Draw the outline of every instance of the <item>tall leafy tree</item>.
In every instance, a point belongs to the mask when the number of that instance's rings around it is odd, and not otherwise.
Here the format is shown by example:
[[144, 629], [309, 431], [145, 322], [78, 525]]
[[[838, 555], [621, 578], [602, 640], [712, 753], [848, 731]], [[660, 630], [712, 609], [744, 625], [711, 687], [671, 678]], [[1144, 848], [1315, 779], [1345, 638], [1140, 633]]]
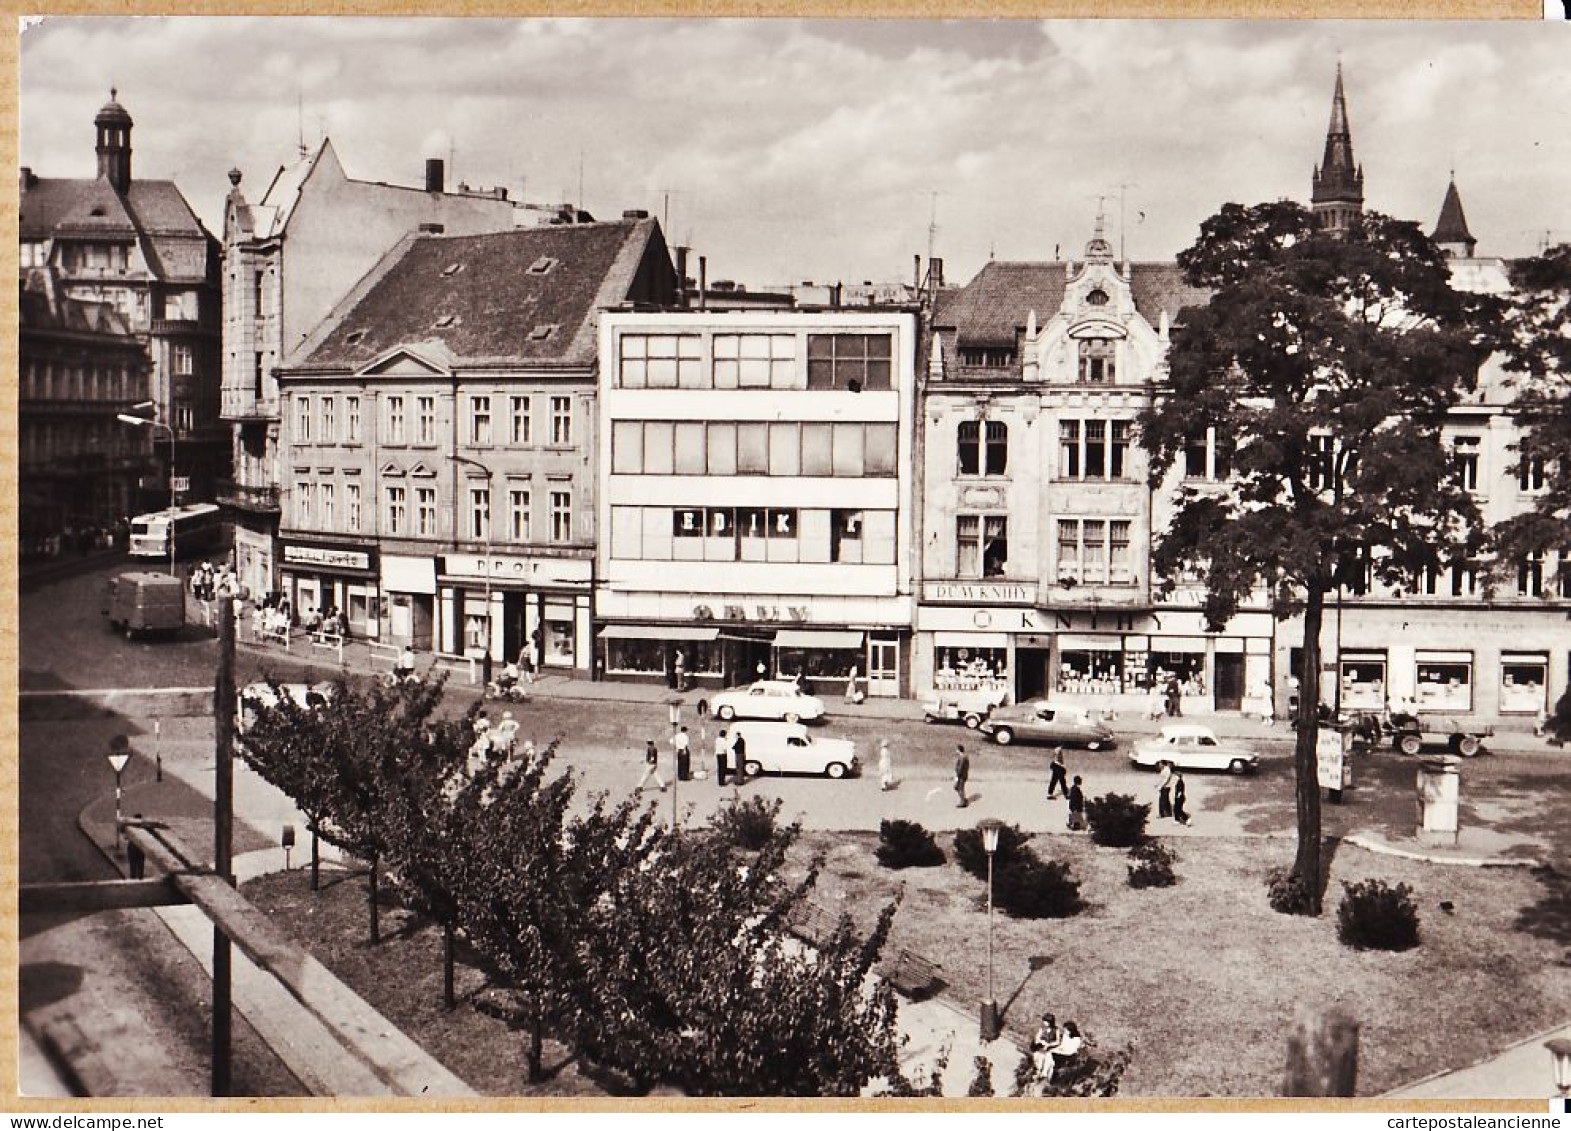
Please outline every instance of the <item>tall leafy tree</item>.
[[1417, 571], [1471, 558], [1483, 545], [1480, 517], [1469, 495], [1454, 481], [1441, 433], [1448, 412], [1475, 383], [1493, 323], [1489, 300], [1454, 291], [1443, 255], [1414, 224], [1368, 213], [1340, 238], [1320, 230], [1308, 210], [1286, 201], [1247, 207], [1230, 203], [1209, 219], [1178, 261], [1189, 283], [1212, 291], [1208, 304], [1190, 312], [1173, 333], [1166, 378], [1138, 423], [1155, 488], [1187, 450], [1207, 443], [1209, 429], [1227, 450], [1232, 474], [1222, 483], [1179, 490], [1171, 523], [1157, 537], [1152, 561], [1166, 595], [1193, 570], [1204, 575], [1206, 620], [1220, 629], [1251, 596], [1265, 591], [1279, 620], [1302, 615], [1303, 639], [1295, 772], [1298, 844], [1294, 868], [1312, 915], [1321, 909], [1321, 816], [1315, 757], [1318, 718], [1321, 629], [1327, 594], [1371, 580], [1398, 590], [1411, 589]]

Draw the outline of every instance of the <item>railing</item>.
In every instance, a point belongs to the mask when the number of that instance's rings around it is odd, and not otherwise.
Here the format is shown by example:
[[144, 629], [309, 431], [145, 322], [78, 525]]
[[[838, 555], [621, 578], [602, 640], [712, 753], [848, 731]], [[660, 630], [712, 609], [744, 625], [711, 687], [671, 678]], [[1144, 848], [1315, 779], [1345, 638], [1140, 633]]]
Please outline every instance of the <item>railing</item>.
[[216, 494], [220, 503], [247, 509], [276, 511], [281, 510], [281, 489], [276, 486], [255, 486], [237, 483], [231, 480], [218, 481]]
[[227, 420], [242, 420], [259, 419], [274, 420], [279, 418], [279, 402], [275, 399], [258, 398], [252, 391], [228, 388], [221, 391], [221, 418]]

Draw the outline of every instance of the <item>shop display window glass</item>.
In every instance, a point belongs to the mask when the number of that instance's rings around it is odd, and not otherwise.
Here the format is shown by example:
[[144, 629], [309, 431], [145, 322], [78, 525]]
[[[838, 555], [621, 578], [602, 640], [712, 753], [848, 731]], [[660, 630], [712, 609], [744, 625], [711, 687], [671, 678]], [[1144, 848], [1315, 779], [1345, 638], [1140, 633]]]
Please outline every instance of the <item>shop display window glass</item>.
[[864, 647], [858, 646], [845, 649], [805, 648], [784, 648], [777, 650], [777, 669], [783, 677], [798, 676], [804, 678], [842, 681], [848, 679], [853, 668], [863, 675], [864, 661]]
[[934, 680], [936, 690], [990, 690], [1007, 686], [1007, 649], [999, 647], [942, 646], [936, 649]]
[[1469, 712], [1472, 708], [1472, 684], [1473, 666], [1471, 660], [1425, 658], [1421, 653], [1417, 660], [1415, 672], [1416, 707], [1421, 711], [1452, 711]]
[[1547, 686], [1547, 656], [1543, 654], [1502, 654], [1501, 664], [1500, 711], [1506, 713], [1535, 715], [1548, 709]]
[[[1148, 689], [1153, 687], [1164, 690], [1171, 679], [1176, 677], [1179, 682], [1181, 693], [1185, 696], [1201, 696], [1207, 693], [1205, 678], [1205, 657], [1203, 652], [1152, 651], [1148, 658], [1145, 679], [1141, 686]], [[1153, 637], [1153, 644], [1159, 642]]]
[[1124, 655], [1119, 641], [1110, 639], [1106, 649], [1066, 649], [1060, 651], [1058, 691], [1074, 694], [1117, 694], [1124, 690]]
[[1382, 710], [1386, 704], [1386, 687], [1387, 669], [1386, 660], [1382, 657], [1358, 657], [1339, 660], [1339, 677], [1341, 681], [1341, 706], [1345, 709], [1370, 710]]
[[644, 675], [663, 675], [666, 670], [665, 642], [658, 640], [634, 639], [607, 639], [604, 643], [606, 651], [605, 665], [608, 672], [623, 674]]
[[548, 600], [543, 609], [542, 630], [542, 642], [545, 666], [572, 667], [575, 659], [574, 639], [574, 609], [571, 602], [560, 602]]

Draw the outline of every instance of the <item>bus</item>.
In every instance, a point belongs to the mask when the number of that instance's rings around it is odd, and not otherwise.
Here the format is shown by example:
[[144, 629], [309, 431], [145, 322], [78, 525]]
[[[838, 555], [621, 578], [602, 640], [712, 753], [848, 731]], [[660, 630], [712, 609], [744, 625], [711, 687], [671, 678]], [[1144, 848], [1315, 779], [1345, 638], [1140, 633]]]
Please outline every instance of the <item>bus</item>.
[[[132, 519], [129, 540], [129, 554], [133, 557], [168, 560], [172, 553], [180, 555], [203, 552], [219, 548], [223, 532], [220, 507], [201, 502], [137, 516]], [[169, 541], [173, 533], [173, 548]]]

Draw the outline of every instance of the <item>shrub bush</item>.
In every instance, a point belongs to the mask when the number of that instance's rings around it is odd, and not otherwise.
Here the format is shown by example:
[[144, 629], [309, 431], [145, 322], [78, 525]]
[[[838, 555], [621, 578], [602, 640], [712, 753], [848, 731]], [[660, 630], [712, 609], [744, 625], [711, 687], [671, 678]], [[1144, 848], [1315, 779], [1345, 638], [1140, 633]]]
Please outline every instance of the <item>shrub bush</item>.
[[1092, 839], [1097, 845], [1128, 848], [1143, 843], [1146, 837], [1146, 827], [1151, 805], [1138, 803], [1133, 796], [1111, 793], [1100, 797], [1088, 799], [1086, 803], [1086, 813]]
[[744, 800], [734, 800], [718, 809], [712, 819], [712, 827], [717, 834], [734, 845], [750, 851], [761, 849], [774, 838], [778, 830], [778, 818], [783, 802], [777, 798], [771, 803], [756, 795]]
[[[983, 846], [980, 830], [976, 828], [961, 829], [955, 834], [954, 843], [955, 858], [960, 867], [977, 878], [986, 879], [988, 866], [987, 854]], [[995, 871], [1004, 867], [1022, 853], [1034, 834], [1024, 832], [1018, 825], [1004, 825], [1000, 827], [999, 843], [994, 861]]]
[[992, 1068], [989, 1059], [983, 1056], [975, 1056], [974, 1062], [975, 1073], [968, 1089], [968, 1097], [992, 1097], [994, 1093], [991, 1076]]
[[1294, 873], [1289, 870], [1276, 870], [1271, 873], [1268, 879], [1268, 895], [1270, 906], [1279, 913], [1291, 915], [1307, 915], [1310, 907], [1310, 893], [1306, 884]]
[[1129, 855], [1131, 862], [1128, 866], [1128, 881], [1131, 887], [1138, 888], [1174, 886], [1177, 879], [1173, 867], [1178, 857], [1173, 851], [1157, 841], [1149, 841], [1132, 849]]
[[1012, 917], [1030, 919], [1069, 917], [1084, 909], [1084, 904], [1079, 895], [1080, 883], [1071, 878], [1069, 866], [1063, 862], [1041, 860], [1026, 848], [1001, 869], [995, 870], [994, 897], [999, 907]]
[[1122, 1077], [1129, 1067], [1131, 1055], [1127, 1048], [1103, 1052], [1089, 1033], [1084, 1033], [1081, 1054], [1057, 1069], [1050, 1082], [1037, 1078], [1031, 1051], [1024, 1052], [1016, 1067], [1013, 1094], [1018, 1097], [1089, 1098], [1109, 1098], [1118, 1093]]
[[1393, 887], [1380, 880], [1367, 880], [1353, 884], [1343, 883], [1345, 893], [1337, 909], [1338, 935], [1341, 942], [1357, 949], [1404, 950], [1417, 946], [1419, 942], [1419, 919], [1410, 895], [1412, 890], [1405, 882]]
[[929, 867], [942, 865], [946, 859], [942, 849], [936, 844], [934, 836], [919, 823], [905, 820], [883, 820], [880, 826], [880, 843], [876, 851], [876, 857], [880, 865], [892, 869], [901, 869], [909, 867]]

